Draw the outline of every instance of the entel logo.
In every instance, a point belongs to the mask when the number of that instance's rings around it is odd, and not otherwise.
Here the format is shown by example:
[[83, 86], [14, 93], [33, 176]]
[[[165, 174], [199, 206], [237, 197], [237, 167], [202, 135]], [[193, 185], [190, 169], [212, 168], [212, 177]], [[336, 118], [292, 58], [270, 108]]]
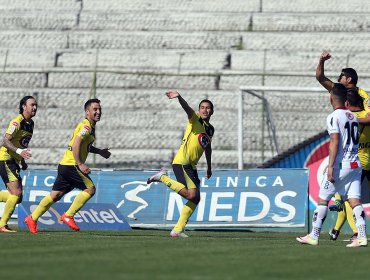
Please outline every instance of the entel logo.
[[[124, 222], [116, 215], [112, 209], [104, 210], [97, 211], [91, 208], [85, 210], [81, 209], [74, 217], [75, 223], [87, 223], [100, 224], [109, 223], [107, 224], [119, 223], [123, 224]], [[64, 223], [59, 220], [61, 215], [55, 208], [51, 207], [48, 211], [43, 214], [38, 220], [38, 222], [49, 226], [57, 224], [57, 223], [61, 225]], [[37, 206], [38, 205], [30, 205], [30, 212], [32, 213]]]
[[[328, 158], [329, 142], [329, 138], [315, 147], [312, 152], [307, 158], [306, 163], [305, 161], [304, 167], [310, 169], [309, 182], [309, 197], [311, 202], [316, 206], [318, 202], [318, 197], [320, 186], [322, 181], [325, 180], [324, 176], [324, 172], [328, 164], [329, 156]], [[363, 200], [363, 205], [366, 216], [370, 216], [370, 203], [366, 203], [365, 204]], [[326, 154], [328, 156], [322, 156]], [[329, 201], [329, 206], [331, 203]]]

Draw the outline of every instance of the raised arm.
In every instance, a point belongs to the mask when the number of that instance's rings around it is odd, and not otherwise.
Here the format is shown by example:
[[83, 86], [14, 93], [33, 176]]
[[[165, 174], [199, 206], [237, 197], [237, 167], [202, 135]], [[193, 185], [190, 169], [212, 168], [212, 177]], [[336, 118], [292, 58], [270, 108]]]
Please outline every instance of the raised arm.
[[321, 85], [326, 89], [329, 91], [332, 89], [334, 83], [329, 79], [325, 76], [324, 71], [324, 65], [325, 61], [331, 58], [331, 54], [327, 51], [324, 51], [321, 55], [316, 70], [316, 78]]
[[181, 96], [177, 91], [169, 90], [170, 91], [166, 92], [167, 97], [170, 99], [178, 98], [180, 104], [186, 113], [188, 117], [188, 119], [192, 119], [191, 118], [194, 113], [194, 111], [188, 104]]

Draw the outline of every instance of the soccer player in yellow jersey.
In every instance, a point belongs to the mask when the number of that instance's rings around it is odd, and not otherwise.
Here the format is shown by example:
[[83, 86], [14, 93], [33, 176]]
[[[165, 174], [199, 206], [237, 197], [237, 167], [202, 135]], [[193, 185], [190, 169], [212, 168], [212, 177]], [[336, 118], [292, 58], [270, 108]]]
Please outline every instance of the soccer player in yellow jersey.
[[100, 120], [102, 113], [99, 99], [90, 99], [84, 104], [85, 116], [86, 118], [76, 126], [71, 139], [62, 159], [58, 166], [58, 173], [51, 192], [44, 198], [40, 202], [36, 209], [24, 220], [32, 234], [37, 234], [37, 220], [56, 202], [61, 199], [61, 197], [75, 188], [78, 188], [82, 190], [75, 198], [70, 207], [59, 219], [75, 231], [81, 230], [74, 221], [74, 216], [86, 203], [95, 193], [96, 190], [93, 182], [88, 174], [92, 171], [85, 163], [87, 157], [89, 152], [98, 154], [107, 159], [111, 156], [108, 148], [100, 149], [93, 146], [95, 138], [95, 125]]
[[171, 179], [165, 170], [161, 170], [156, 174], [150, 177], [147, 182], [149, 184], [153, 182], [162, 182], [168, 187], [176, 192], [189, 201], [184, 205], [177, 223], [169, 235], [172, 237], [188, 237], [184, 232], [185, 227], [190, 217], [196, 208], [200, 200], [200, 182], [197, 171], [196, 166], [203, 153], [205, 154], [207, 165], [206, 177], [210, 178], [212, 174], [211, 163], [211, 153], [212, 155], [211, 141], [214, 134], [214, 128], [209, 122], [213, 112], [213, 106], [212, 102], [206, 99], [201, 101], [199, 105], [199, 111], [195, 112], [177, 91], [170, 90], [166, 94], [169, 99], [177, 98], [180, 104], [188, 116], [188, 123], [183, 138], [182, 143], [172, 163], [173, 170], [177, 180]]
[[0, 232], [15, 232], [7, 224], [11, 216], [15, 209], [16, 205], [22, 201], [22, 181], [20, 177], [20, 163], [23, 170], [28, 169], [25, 160], [31, 158], [31, 152], [28, 148], [29, 143], [33, 135], [34, 123], [32, 119], [36, 114], [37, 110], [37, 104], [36, 99], [32, 96], [25, 96], [20, 100], [19, 107], [19, 115], [10, 121], [9, 125], [2, 140], [2, 146], [0, 150], [0, 174], [6, 186], [7, 190], [6, 192], [0, 192], [0, 202], [5, 202], [4, 212], [0, 221]]
[[[357, 72], [352, 68], [343, 68], [338, 78], [338, 83], [342, 84], [347, 88], [349, 92], [355, 92], [361, 96], [363, 100], [363, 107], [364, 111], [356, 113], [359, 118], [359, 123], [368, 124], [370, 123], [369, 116], [370, 118], [370, 96], [366, 91], [358, 87], [357, 88], [358, 77]], [[352, 240], [357, 236], [357, 228], [354, 221], [352, 208], [350, 207], [348, 202], [345, 202], [343, 207], [342, 198], [336, 193], [335, 199], [336, 203], [329, 210], [339, 210], [336, 225], [329, 233], [332, 240], [336, 240], [339, 236], [340, 230], [347, 218], [347, 220], [353, 232]], [[365, 143], [370, 142], [370, 136], [368, 133], [368, 128], [365, 127], [361, 135], [361, 140], [359, 148], [359, 155], [361, 162], [363, 171], [361, 180], [369, 177], [370, 161], [369, 157], [370, 149], [368, 148], [364, 148]], [[316, 71], [316, 78], [323, 87], [330, 91], [334, 84], [331, 80], [326, 77], [324, 73], [324, 63], [331, 58], [331, 54], [325, 50], [321, 55]]]

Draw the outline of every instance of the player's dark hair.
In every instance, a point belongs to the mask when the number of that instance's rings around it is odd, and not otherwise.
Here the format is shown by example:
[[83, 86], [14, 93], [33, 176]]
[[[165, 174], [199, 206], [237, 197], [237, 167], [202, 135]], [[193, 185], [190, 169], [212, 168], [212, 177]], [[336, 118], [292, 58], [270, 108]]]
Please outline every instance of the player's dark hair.
[[23, 107], [27, 102], [27, 100], [32, 99], [36, 99], [32, 96], [25, 96], [20, 100], [19, 105], [19, 113], [22, 114], [24, 110], [23, 111]]
[[85, 111], [89, 108], [92, 103], [99, 103], [99, 105], [101, 101], [99, 99], [95, 98], [94, 99], [90, 99], [87, 101], [86, 102], [84, 105], [84, 109]]
[[363, 98], [359, 95], [358, 90], [357, 88], [349, 88], [351, 89], [347, 89], [347, 100], [351, 106], [355, 106], [361, 108], [359, 109], [364, 110]]
[[206, 99], [203, 99], [199, 104], [198, 108], [200, 109], [201, 104], [204, 103], [208, 103], [210, 106], [213, 114], [214, 108], [213, 104], [210, 100]]
[[334, 83], [333, 87], [331, 91], [331, 94], [336, 97], [337, 100], [341, 102], [341, 104], [345, 105], [344, 104], [347, 99], [347, 88], [343, 85], [339, 83]]
[[343, 76], [343, 75], [347, 77], [350, 77], [351, 79], [350, 85], [351, 84], [357, 85], [358, 80], [358, 76], [356, 71], [352, 68], [343, 68], [341, 72], [341, 76]]

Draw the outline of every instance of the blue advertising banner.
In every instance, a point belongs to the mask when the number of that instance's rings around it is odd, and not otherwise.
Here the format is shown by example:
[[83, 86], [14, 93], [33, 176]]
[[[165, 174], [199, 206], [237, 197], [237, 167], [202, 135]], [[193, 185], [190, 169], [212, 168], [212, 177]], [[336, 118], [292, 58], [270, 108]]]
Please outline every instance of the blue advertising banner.
[[[103, 203], [89, 203], [74, 216], [74, 219], [77, 225], [83, 230], [131, 230], [130, 226], [122, 215], [113, 204]], [[60, 221], [60, 216], [67, 211], [71, 204], [61, 203], [60, 202], [51, 206], [51, 208], [40, 217], [37, 224], [39, 229], [51, 228], [54, 229], [70, 229], [67, 225]], [[18, 208], [18, 224], [19, 228], [27, 228], [23, 220], [37, 207], [38, 203], [34, 202], [22, 202]]]
[[[210, 179], [205, 179], [203, 170], [199, 172], [201, 183], [201, 201], [189, 221], [188, 226], [201, 228], [210, 227], [305, 227], [308, 196], [308, 186], [309, 170], [303, 169], [270, 169], [215, 171]], [[124, 171], [100, 170], [91, 172], [91, 177], [97, 188], [96, 194], [88, 203], [112, 203], [132, 227], [170, 227], [175, 224], [186, 201], [174, 192], [161, 183], [146, 184], [147, 178], [152, 175], [154, 171]], [[24, 189], [23, 201], [37, 202], [50, 192], [56, 175], [56, 170], [30, 170], [22, 173]], [[77, 189], [64, 196], [60, 202], [70, 203], [79, 191]], [[170, 177], [175, 178], [173, 173], [169, 172]]]

